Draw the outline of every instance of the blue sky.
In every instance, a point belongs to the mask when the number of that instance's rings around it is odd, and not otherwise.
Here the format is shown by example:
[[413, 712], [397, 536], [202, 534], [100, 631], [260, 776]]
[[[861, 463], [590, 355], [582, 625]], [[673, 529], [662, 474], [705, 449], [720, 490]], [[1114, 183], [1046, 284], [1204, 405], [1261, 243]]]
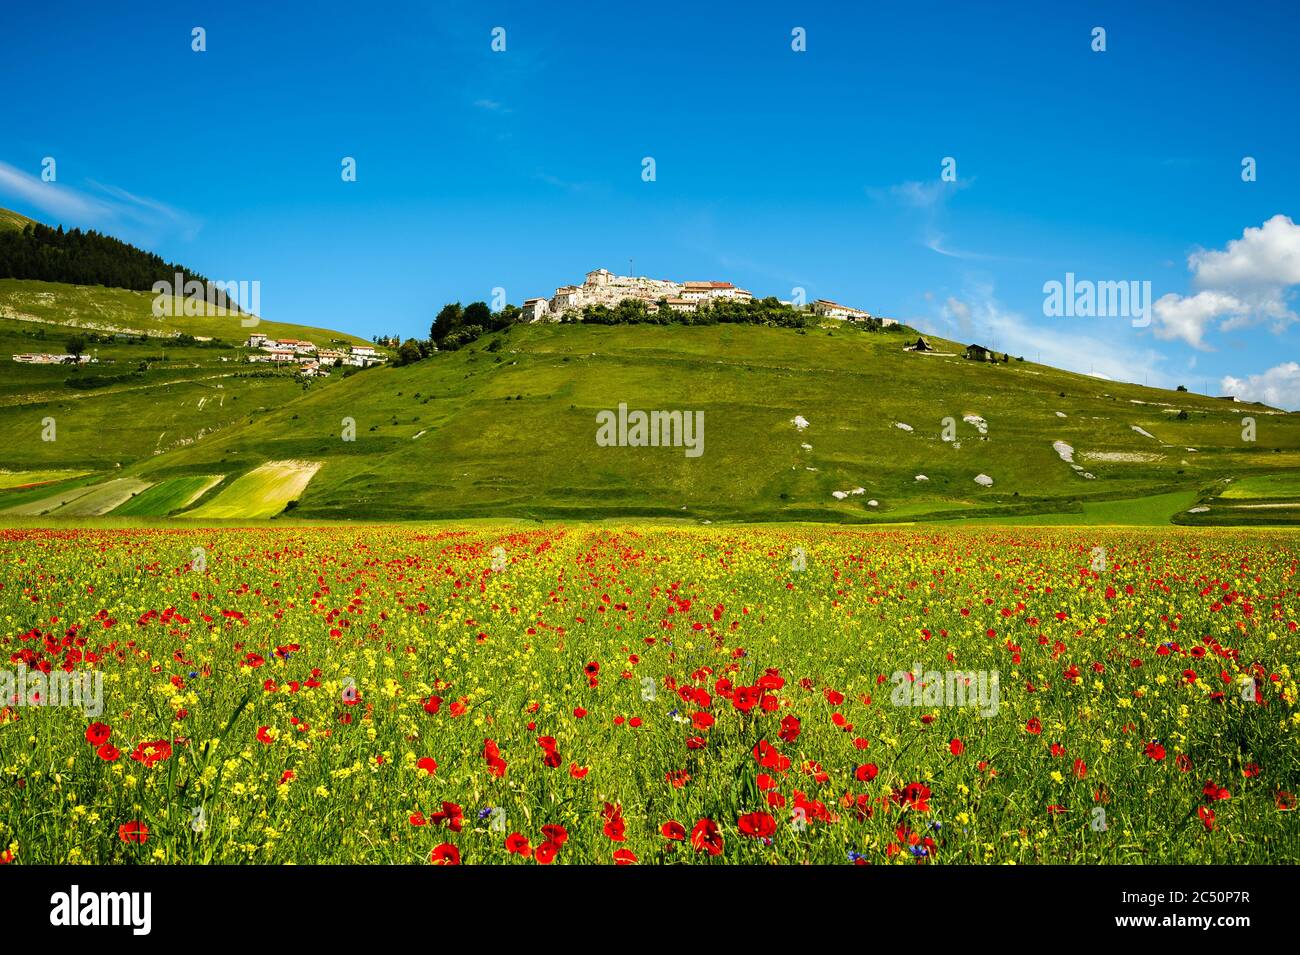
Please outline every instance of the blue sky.
[[[1172, 2], [857, 4], [556, 3], [313, 3], [307, 12], [265, 2], [159, 2], [6, 4], [0, 204], [47, 221], [103, 229], [219, 279], [260, 281], [264, 317], [370, 334], [424, 335], [442, 302], [487, 299], [501, 286], [511, 301], [548, 294], [597, 267], [675, 279], [727, 279], [763, 295], [825, 297], [1068, 368], [1161, 386], [1234, 393], [1300, 409], [1300, 334], [1294, 312], [1300, 276], [1300, 138], [1297, 4]], [[1146, 328], [1125, 317], [1046, 317], [1043, 285], [1069, 273], [1088, 281], [1149, 281], [1154, 302]], [[356, 157], [357, 182], [341, 181], [342, 157]], [[57, 160], [57, 181], [39, 180], [44, 157]], [[190, 49], [194, 26], [206, 29], [206, 53]], [[492, 52], [492, 28], [505, 28], [506, 52]], [[793, 28], [806, 29], [807, 51], [791, 50]], [[943, 158], [955, 159], [956, 182], [941, 181]], [[1243, 157], [1256, 159], [1256, 181], [1242, 181]], [[645, 156], [655, 158], [655, 182], [641, 180]], [[1093, 51], [1093, 27], [1105, 28], [1105, 52]]]

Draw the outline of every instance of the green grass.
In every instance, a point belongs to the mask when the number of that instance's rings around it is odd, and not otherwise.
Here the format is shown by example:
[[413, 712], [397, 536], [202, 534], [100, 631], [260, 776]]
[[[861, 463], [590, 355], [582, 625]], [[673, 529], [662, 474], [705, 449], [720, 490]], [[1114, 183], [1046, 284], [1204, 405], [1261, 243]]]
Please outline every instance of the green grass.
[[1300, 470], [1251, 476], [1232, 482], [1220, 496], [1226, 499], [1246, 499], [1255, 498], [1262, 499], [1279, 498], [1283, 499], [1300, 498]]
[[[185, 316], [157, 317], [153, 315], [154, 294], [150, 292], [91, 286], [70, 285], [32, 280], [0, 279], [0, 316], [31, 322], [51, 323], [79, 330], [113, 333], [144, 334], [159, 337], [170, 337], [180, 333], [211, 337], [233, 343], [242, 342], [254, 331], [274, 338], [289, 337], [304, 339], [326, 347], [334, 342], [369, 344], [366, 339], [337, 331], [277, 322], [218, 309], [216, 316]], [[181, 300], [175, 300], [178, 312]]]
[[[371, 370], [222, 431], [203, 442], [139, 463], [137, 473], [228, 473], [271, 460], [302, 458], [329, 463], [300, 499], [302, 516], [341, 519], [454, 518], [489, 515], [555, 520], [667, 517], [695, 520], [876, 522], [1056, 514], [1059, 522], [1096, 519], [1119, 523], [1163, 522], [1223, 477], [1300, 466], [1300, 415], [1259, 414], [1259, 442], [1240, 442], [1240, 408], [1211, 398], [1098, 380], [1026, 362], [993, 365], [904, 353], [902, 335], [750, 327], [615, 327], [540, 325], [500, 333], [500, 351], [486, 351], [489, 340], [406, 367]], [[622, 403], [644, 410], [701, 410], [705, 413], [704, 455], [691, 459], [679, 448], [598, 447], [595, 413]], [[1071, 444], [1091, 480], [1072, 470], [1052, 448], [1057, 439]], [[1088, 459], [1091, 453], [1158, 456], [1139, 462]], [[954, 419], [957, 442], [942, 441], [943, 419]], [[962, 419], [979, 414], [989, 423], [986, 436]], [[356, 421], [355, 441], [343, 441], [343, 421]], [[865, 492], [837, 501], [832, 492], [857, 487]], [[973, 482], [981, 472], [995, 478], [989, 489]], [[811, 422], [802, 433], [790, 423], [796, 414]], [[958, 347], [936, 339], [941, 351]]]
[[268, 462], [236, 479], [209, 501], [183, 515], [190, 519], [264, 518], [279, 514], [292, 501], [297, 500], [314, 476], [319, 465], [313, 462], [278, 461]]
[[[133, 476], [148, 482], [213, 474], [242, 475], [269, 461], [312, 460], [327, 465], [303, 492], [299, 505], [303, 517], [346, 520], [496, 517], [535, 519], [670, 518], [711, 522], [782, 521], [869, 523], [992, 518], [1016, 522], [1165, 523], [1211, 488], [1249, 494], [1257, 485], [1284, 495], [1300, 468], [1300, 417], [1198, 396], [1098, 380], [1027, 362], [989, 364], [905, 353], [902, 333], [866, 334], [851, 328], [797, 330], [743, 327], [547, 325], [518, 327], [405, 368], [386, 367], [310, 384], [245, 362], [239, 348], [182, 346], [159, 339], [94, 346], [100, 362], [82, 369], [14, 365], [0, 383], [0, 440], [10, 470], [76, 469]], [[0, 349], [16, 351], [62, 350], [71, 322], [172, 327], [151, 317], [146, 294], [0, 280]], [[599, 447], [595, 414], [622, 404], [632, 409], [704, 412], [704, 455], [689, 459], [681, 448]], [[286, 501], [248, 493], [256, 512], [236, 513], [242, 492], [221, 498], [220, 518], [250, 518]], [[1242, 522], [1294, 523], [1289, 510], [1242, 515]], [[1089, 480], [1060, 459], [1051, 444], [1069, 442]], [[1242, 443], [1240, 417], [1249, 411], [1258, 420], [1258, 441]], [[963, 419], [972, 414], [989, 422], [985, 436]], [[960, 344], [934, 339], [938, 350], [960, 352]], [[801, 433], [790, 423], [796, 414], [812, 423]], [[318, 338], [311, 330], [286, 326], [295, 337]], [[347, 419], [355, 421], [355, 440], [343, 440]], [[995, 479], [991, 488], [973, 482], [981, 472]], [[58, 439], [41, 440], [52, 418]], [[941, 439], [949, 419], [957, 440]], [[834, 491], [864, 490], [839, 501]]]
[[110, 512], [115, 516], [164, 516], [188, 506], [222, 480], [222, 475], [199, 475], [195, 476], [167, 479], [133, 496]]
[[83, 472], [72, 470], [41, 470], [37, 471], [0, 471], [0, 490], [4, 490], [55, 483], [80, 476]]
[[[12, 362], [12, 354], [35, 352], [63, 353], [69, 336], [87, 333], [66, 323], [85, 319], [86, 302], [111, 319], [97, 324], [115, 327], [113, 316], [123, 301], [136, 313], [149, 307], [142, 294], [120, 290], [0, 280], [0, 317], [0, 344], [0, 445], [5, 448], [4, 462], [11, 470], [114, 469], [200, 440], [213, 432], [288, 404], [308, 388], [326, 388], [342, 379], [340, 375], [306, 384], [290, 370], [246, 363], [246, 351], [231, 344], [183, 345], [161, 338], [88, 344], [87, 351], [99, 361], [81, 367], [34, 365]], [[15, 287], [39, 288], [38, 306], [23, 306], [32, 320], [20, 320], [13, 309], [5, 309]], [[332, 338], [361, 339], [297, 326], [277, 326], [275, 334], [328, 341]], [[55, 441], [43, 440], [47, 418], [55, 422]]]
[[1026, 526], [1160, 526], [1169, 524], [1173, 516], [1192, 506], [1200, 497], [1194, 489], [1146, 496], [1139, 498], [1084, 502], [1074, 511], [1016, 516], [991, 517], [961, 522], [976, 525], [989, 523]]
[[35, 224], [35, 221], [21, 214], [8, 209], [0, 208], [0, 231], [11, 230], [20, 231], [29, 224]]

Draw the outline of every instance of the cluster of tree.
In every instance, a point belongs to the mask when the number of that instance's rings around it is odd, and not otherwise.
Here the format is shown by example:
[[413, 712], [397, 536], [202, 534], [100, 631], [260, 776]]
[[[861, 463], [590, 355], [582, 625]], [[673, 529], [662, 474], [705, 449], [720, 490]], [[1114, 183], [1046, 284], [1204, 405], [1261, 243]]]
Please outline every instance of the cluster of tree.
[[[719, 300], [700, 304], [694, 312], [676, 311], [661, 299], [654, 308], [644, 300], [628, 298], [613, 306], [594, 304], [585, 306], [578, 312], [566, 312], [561, 318], [561, 322], [582, 322], [601, 325], [639, 324], [678, 325], [748, 324], [801, 329], [816, 326], [821, 319], [808, 311], [782, 302], [773, 296], [757, 300]], [[506, 328], [522, 320], [523, 312], [517, 305], [507, 305], [499, 312], [494, 312], [482, 301], [463, 306], [458, 302], [444, 305], [431, 325], [429, 340], [408, 339], [399, 346], [395, 365], [409, 364], [427, 357], [436, 351], [453, 351], [464, 347], [486, 334]], [[868, 331], [881, 330], [882, 324], [876, 318], [851, 324]]]
[[566, 313], [562, 320], [608, 325], [627, 324], [684, 325], [749, 324], [795, 328], [803, 328], [816, 325], [820, 319], [811, 313], [780, 301], [773, 296], [758, 300], [729, 300], [723, 299], [699, 305], [694, 312], [674, 310], [662, 299], [653, 310], [647, 302], [637, 299], [626, 299], [612, 307], [601, 304], [585, 305], [579, 313]]
[[[53, 228], [34, 222], [20, 230], [0, 231], [0, 278], [26, 279], [84, 285], [95, 285], [141, 291], [151, 291], [154, 283], [160, 281], [174, 282], [177, 272], [186, 280], [207, 284], [207, 278], [176, 264], [166, 262], [159, 256], [93, 230]], [[226, 307], [233, 307], [222, 292], [216, 303]]]

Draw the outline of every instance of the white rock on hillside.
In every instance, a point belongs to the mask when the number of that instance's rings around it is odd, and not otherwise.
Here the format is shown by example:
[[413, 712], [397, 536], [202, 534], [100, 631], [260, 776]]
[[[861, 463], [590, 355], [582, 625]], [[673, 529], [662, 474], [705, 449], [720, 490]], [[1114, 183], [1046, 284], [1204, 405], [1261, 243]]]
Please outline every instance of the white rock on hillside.
[[974, 426], [981, 435], [987, 434], [988, 425], [986, 420], [978, 415], [971, 414], [963, 416], [963, 421]]
[[894, 422], [894, 426], [899, 429], [908, 432], [912, 432], [914, 431], [913, 427], [908, 424], [901, 422]]
[[800, 432], [809, 426], [809, 422], [801, 415], [797, 415], [790, 421]]
[[1073, 463], [1073, 458], [1074, 450], [1072, 446], [1063, 441], [1058, 440], [1053, 443], [1053, 448], [1061, 459], [1067, 463]]
[[974, 478], [975, 483], [985, 487], [991, 486], [994, 483], [992, 478], [985, 474], [981, 473]]
[[920, 482], [924, 482], [929, 481], [928, 475], [920, 474], [915, 475], [915, 481]]

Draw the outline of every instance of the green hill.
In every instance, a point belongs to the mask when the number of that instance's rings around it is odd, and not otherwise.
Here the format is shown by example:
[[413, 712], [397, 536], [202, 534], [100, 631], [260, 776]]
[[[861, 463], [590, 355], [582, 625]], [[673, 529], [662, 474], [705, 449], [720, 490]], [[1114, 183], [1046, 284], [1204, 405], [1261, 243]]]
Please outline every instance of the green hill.
[[20, 231], [28, 225], [36, 225], [35, 221], [19, 213], [6, 209], [0, 208], [0, 231]]
[[[1188, 508], [1244, 479], [1259, 483], [1275, 507], [1250, 512], [1273, 523], [1295, 522], [1300, 494], [1291, 477], [1300, 470], [1300, 416], [1199, 396], [1104, 381], [1027, 362], [983, 363], [964, 360], [958, 344], [932, 338], [937, 354], [908, 353], [903, 333], [863, 333], [853, 328], [796, 330], [749, 326], [657, 326], [521, 325], [410, 366], [374, 369], [283, 402], [243, 408], [241, 420], [186, 446], [124, 466], [119, 475], [150, 483], [200, 474], [224, 477], [194, 505], [196, 516], [266, 515], [291, 505], [295, 516], [340, 519], [506, 516], [533, 518], [667, 517], [680, 519], [882, 521], [1000, 517], [1052, 522], [1166, 523], [1172, 518], [1203, 522], [1216, 508], [1186, 517]], [[598, 411], [627, 408], [704, 412], [703, 454], [689, 458], [682, 447], [600, 447], [596, 441]], [[1241, 418], [1255, 416], [1259, 440], [1243, 442]]]
[[[966, 361], [961, 344], [934, 339], [932, 353], [908, 352], [906, 328], [872, 332], [836, 323], [805, 329], [733, 324], [682, 326], [567, 324], [516, 325], [414, 364], [304, 381], [291, 369], [249, 363], [242, 343], [251, 331], [326, 345], [365, 342], [344, 333], [271, 322], [224, 309], [205, 317], [155, 317], [150, 291], [0, 278], [0, 447], [0, 514], [32, 518], [189, 516], [196, 520], [261, 519], [292, 511], [295, 517], [337, 519], [656, 517], [700, 521], [816, 520], [821, 521], [996, 520], [1049, 523], [1300, 524], [1300, 415], [1200, 396], [1109, 382], [1026, 362]], [[683, 447], [602, 446], [597, 440], [598, 414], [627, 411], [702, 413], [704, 428], [698, 456]], [[157, 257], [95, 236], [73, 250], [83, 265], [130, 268]], [[82, 366], [12, 363], [8, 355], [64, 351], [75, 336], [96, 360]], [[30, 219], [0, 209], [0, 229], [21, 229]], [[1244, 416], [1256, 418], [1257, 441], [1242, 440]]]
[[[203, 316], [184, 316], [181, 298], [173, 300], [172, 316], [155, 317], [152, 291], [2, 277], [0, 284], [0, 444], [0, 510], [14, 507], [19, 495], [30, 496], [26, 485], [59, 486], [59, 475], [81, 483], [81, 472], [114, 472], [285, 404], [312, 387], [325, 387], [341, 379], [341, 375], [307, 385], [290, 369], [248, 363], [242, 344], [253, 331], [273, 337], [306, 339], [321, 346], [367, 343], [360, 337], [334, 331], [274, 322], [220, 307]], [[95, 234], [72, 252], [78, 269], [137, 275], [141, 267], [179, 268], [132, 247]], [[95, 361], [82, 366], [14, 362], [13, 356], [28, 353], [64, 354], [75, 337]], [[0, 233], [11, 234], [34, 222], [21, 214], [0, 208]], [[156, 492], [146, 500], [170, 501]]]

